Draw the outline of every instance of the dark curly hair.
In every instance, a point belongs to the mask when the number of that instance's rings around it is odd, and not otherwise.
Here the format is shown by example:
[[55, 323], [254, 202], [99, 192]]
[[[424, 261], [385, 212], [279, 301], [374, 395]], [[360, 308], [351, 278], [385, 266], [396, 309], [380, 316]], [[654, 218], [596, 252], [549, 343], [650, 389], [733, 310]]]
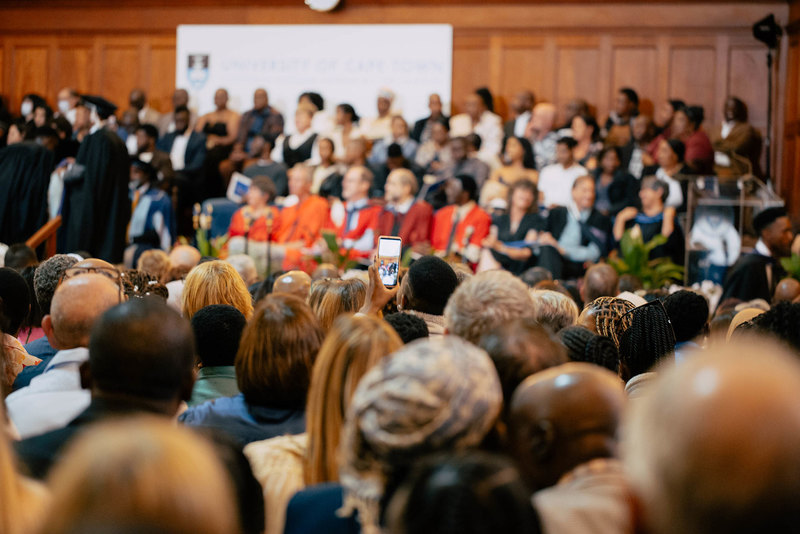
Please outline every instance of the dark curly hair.
[[800, 303], [794, 304], [786, 302], [782, 302], [775, 305], [768, 311], [752, 319], [750, 328], [745, 328], [750, 332], [754, 332], [768, 335], [777, 339], [787, 344], [796, 352], [800, 352]]
[[408, 313], [399, 312], [386, 315], [384, 319], [397, 333], [405, 345], [416, 339], [424, 338], [429, 336], [428, 326], [422, 318]]
[[605, 368], [617, 373], [619, 365], [619, 353], [615, 344], [610, 338], [594, 334], [586, 328], [581, 326], [570, 326], [560, 331], [558, 335], [566, 348], [568, 357], [573, 361], [591, 363]]
[[680, 343], [692, 340], [700, 336], [709, 320], [709, 305], [705, 297], [693, 291], [687, 290], [680, 290], [663, 299], [663, 303], [672, 324], [676, 342]]

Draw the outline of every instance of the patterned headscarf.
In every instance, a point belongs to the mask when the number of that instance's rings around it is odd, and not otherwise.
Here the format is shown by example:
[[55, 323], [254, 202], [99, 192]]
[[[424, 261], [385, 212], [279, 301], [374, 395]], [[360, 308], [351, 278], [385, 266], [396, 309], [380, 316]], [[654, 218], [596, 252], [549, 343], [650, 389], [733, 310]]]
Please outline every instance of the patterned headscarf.
[[453, 336], [443, 336], [415, 341], [382, 360], [363, 377], [356, 390], [347, 415], [343, 436], [340, 480], [345, 490], [344, 506], [339, 514], [348, 516], [356, 509], [364, 534], [378, 533], [379, 506], [392, 465], [408, 463], [425, 454], [439, 451], [460, 450], [478, 445], [493, 426], [501, 410], [502, 396], [501, 386], [494, 366], [485, 351]]
[[624, 318], [626, 313], [636, 307], [630, 301], [614, 297], [599, 297], [590, 303], [587, 307], [593, 311], [597, 334], [610, 338], [619, 349], [619, 337], [630, 325], [631, 317]]

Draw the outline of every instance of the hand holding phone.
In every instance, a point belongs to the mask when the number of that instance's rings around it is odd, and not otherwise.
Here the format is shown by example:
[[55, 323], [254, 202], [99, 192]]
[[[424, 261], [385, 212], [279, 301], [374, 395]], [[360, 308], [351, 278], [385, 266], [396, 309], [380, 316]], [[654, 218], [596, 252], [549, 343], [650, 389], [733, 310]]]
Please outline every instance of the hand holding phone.
[[402, 241], [400, 237], [386, 236], [380, 236], [378, 243], [378, 271], [380, 279], [384, 286], [389, 287], [395, 287], [397, 284], [400, 260], [402, 248]]

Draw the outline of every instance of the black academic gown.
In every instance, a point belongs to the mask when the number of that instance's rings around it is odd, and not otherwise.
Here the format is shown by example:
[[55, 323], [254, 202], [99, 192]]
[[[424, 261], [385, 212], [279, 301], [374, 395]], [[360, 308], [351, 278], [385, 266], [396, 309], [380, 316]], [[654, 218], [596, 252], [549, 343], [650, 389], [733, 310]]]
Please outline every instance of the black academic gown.
[[124, 143], [113, 131], [101, 129], [83, 139], [75, 163], [84, 166], [84, 170], [70, 177], [66, 176], [64, 185], [63, 226], [60, 233], [59, 250], [66, 253], [81, 250], [85, 250], [97, 257], [113, 263], [122, 263], [125, 245], [126, 229], [131, 217], [131, 205], [128, 188], [130, 167], [130, 160]]
[[[758, 253], [751, 253], [743, 254], [729, 270], [723, 286], [723, 293], [720, 302], [728, 298], [735, 298], [747, 301], [759, 298], [771, 302], [773, 291], [778, 282], [785, 274], [779, 262], [772, 258]], [[772, 275], [770, 284], [767, 275], [767, 265], [772, 265]]]
[[24, 142], [5, 147], [0, 152], [0, 242], [10, 244], [24, 242], [48, 221], [47, 191], [54, 164], [53, 152], [32, 142]]

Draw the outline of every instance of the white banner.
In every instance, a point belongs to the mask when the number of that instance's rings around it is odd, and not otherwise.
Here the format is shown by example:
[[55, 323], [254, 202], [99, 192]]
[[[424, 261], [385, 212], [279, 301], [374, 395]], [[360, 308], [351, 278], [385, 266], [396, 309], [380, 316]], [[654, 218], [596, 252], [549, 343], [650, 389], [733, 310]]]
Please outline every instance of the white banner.
[[226, 88], [230, 94], [229, 107], [241, 113], [252, 108], [252, 97], [255, 89], [262, 87], [268, 91], [270, 104], [284, 114], [287, 130], [294, 130], [293, 116], [299, 94], [309, 91], [319, 92], [325, 100], [325, 110], [333, 116], [337, 104], [350, 103], [361, 117], [377, 116], [376, 102], [379, 89], [388, 88], [395, 92], [394, 110], [401, 113], [410, 123], [429, 114], [427, 106], [430, 93], [440, 93], [445, 111], [449, 114], [452, 77], [452, 27], [448, 25], [180, 25], [177, 31], [177, 87], [187, 88], [191, 96], [191, 103], [201, 115], [213, 110], [213, 95], [218, 88]]

